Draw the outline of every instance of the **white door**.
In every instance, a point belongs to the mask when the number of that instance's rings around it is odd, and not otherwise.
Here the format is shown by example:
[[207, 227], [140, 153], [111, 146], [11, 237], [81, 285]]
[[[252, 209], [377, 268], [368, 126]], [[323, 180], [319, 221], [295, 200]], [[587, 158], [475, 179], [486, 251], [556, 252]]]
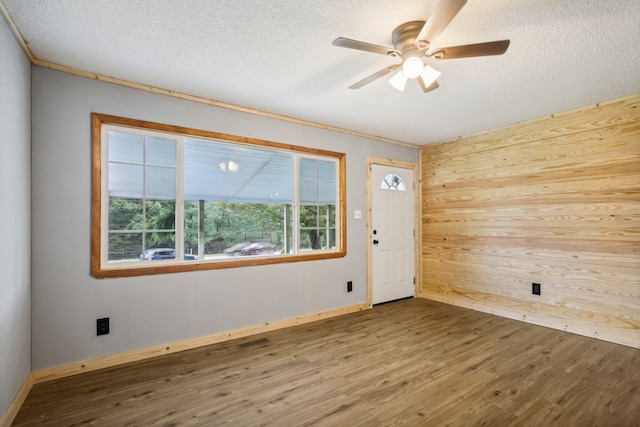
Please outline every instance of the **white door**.
[[414, 170], [391, 166], [372, 164], [371, 177], [371, 222], [370, 237], [372, 270], [372, 303], [375, 304], [413, 296], [415, 295], [414, 218]]

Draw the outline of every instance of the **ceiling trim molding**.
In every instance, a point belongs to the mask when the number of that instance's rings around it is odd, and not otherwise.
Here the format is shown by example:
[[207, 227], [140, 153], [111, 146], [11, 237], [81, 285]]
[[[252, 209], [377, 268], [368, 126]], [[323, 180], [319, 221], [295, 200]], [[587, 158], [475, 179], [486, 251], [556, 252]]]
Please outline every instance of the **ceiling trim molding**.
[[164, 95], [217, 107], [294, 123], [336, 132], [402, 146], [419, 149], [418, 145], [408, 143], [387, 138], [305, 120], [283, 115], [277, 114], [197, 96], [151, 86], [86, 71], [54, 63], [36, 58], [29, 48], [28, 44], [22, 36], [2, 1], [0, 0], [0, 12], [31, 63], [35, 65], [79, 76], [136, 89]]
[[33, 54], [30, 50], [25, 40], [18, 29], [10, 15], [3, 2], [0, 0], [0, 13], [9, 27], [14, 36], [21, 47], [23, 51], [32, 64], [34, 62], [35, 58]]
[[379, 141], [387, 143], [419, 149], [419, 146], [400, 141], [350, 130], [305, 120], [283, 115], [268, 112], [193, 95], [178, 92], [107, 76], [41, 60], [34, 57], [32, 63], [35, 65], [79, 76], [150, 92], [169, 96], [185, 100], [201, 103], [208, 105], [285, 121], [323, 129]]

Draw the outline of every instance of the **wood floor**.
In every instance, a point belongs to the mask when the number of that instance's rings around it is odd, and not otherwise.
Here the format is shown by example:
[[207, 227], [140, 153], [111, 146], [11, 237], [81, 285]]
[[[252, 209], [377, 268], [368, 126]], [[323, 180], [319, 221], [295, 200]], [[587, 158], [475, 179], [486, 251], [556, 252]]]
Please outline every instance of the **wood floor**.
[[482, 426], [640, 426], [640, 350], [583, 337], [422, 299], [410, 299], [378, 306], [366, 311], [148, 360], [35, 385], [12, 425], [16, 426], [308, 426]]

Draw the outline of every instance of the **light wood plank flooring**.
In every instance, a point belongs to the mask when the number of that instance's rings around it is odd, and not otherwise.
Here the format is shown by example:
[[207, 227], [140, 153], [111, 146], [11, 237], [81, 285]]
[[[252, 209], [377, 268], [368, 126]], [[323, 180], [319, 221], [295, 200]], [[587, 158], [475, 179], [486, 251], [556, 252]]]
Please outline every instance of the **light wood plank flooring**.
[[250, 337], [35, 385], [17, 416], [13, 426], [310, 426], [477, 426], [640, 426], [640, 350], [519, 322], [422, 299], [410, 299], [377, 306], [370, 310]]

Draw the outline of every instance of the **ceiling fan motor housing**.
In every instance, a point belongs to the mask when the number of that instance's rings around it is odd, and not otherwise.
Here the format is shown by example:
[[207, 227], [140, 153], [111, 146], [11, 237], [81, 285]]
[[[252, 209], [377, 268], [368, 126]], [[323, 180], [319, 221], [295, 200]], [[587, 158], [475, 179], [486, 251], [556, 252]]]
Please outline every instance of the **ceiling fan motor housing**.
[[416, 38], [423, 27], [426, 21], [411, 21], [400, 25], [393, 30], [392, 37], [392, 41], [395, 49], [403, 53], [410, 49], [418, 50], [416, 46]]

